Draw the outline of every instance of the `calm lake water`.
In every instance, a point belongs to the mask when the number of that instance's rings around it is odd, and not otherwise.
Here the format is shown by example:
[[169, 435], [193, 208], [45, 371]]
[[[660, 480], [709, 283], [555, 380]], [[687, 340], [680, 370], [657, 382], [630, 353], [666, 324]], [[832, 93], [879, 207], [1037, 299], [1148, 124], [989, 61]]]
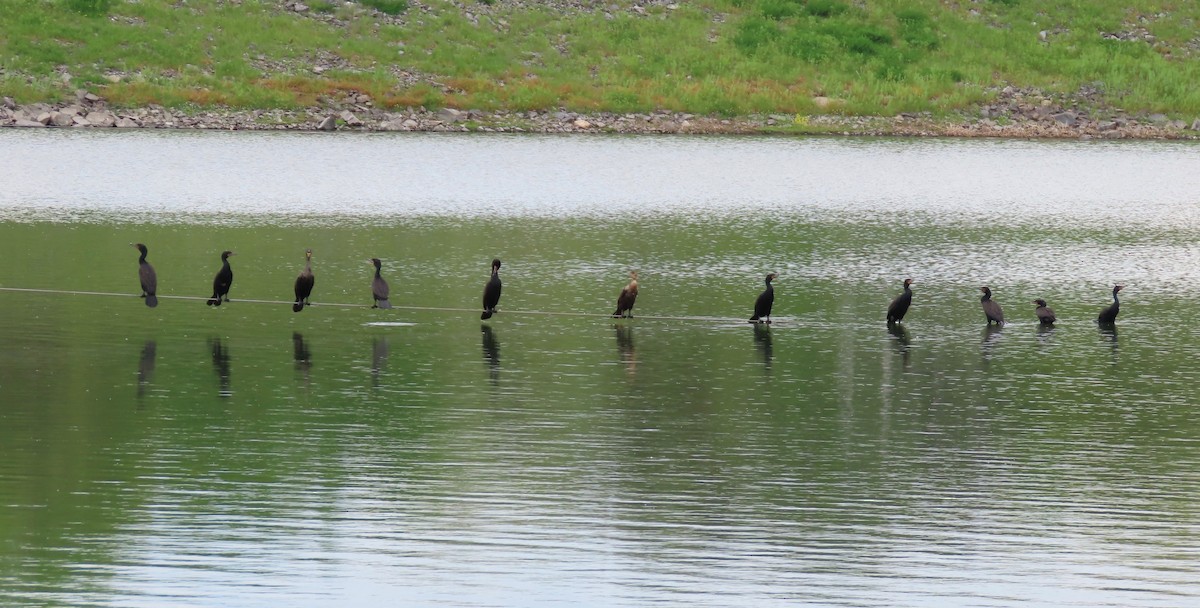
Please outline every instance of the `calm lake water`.
[[[0, 130], [0, 604], [7, 606], [844, 606], [1188, 606], [1200, 604], [1200, 248], [1200, 146], [1181, 143], [192, 133]], [[478, 301], [493, 256], [504, 260], [501, 313], [481, 324]], [[133, 242], [146, 243], [159, 278], [159, 307], [141, 304]], [[222, 249], [235, 250], [232, 303], [204, 306]], [[314, 249], [315, 305], [296, 315], [288, 303], [307, 248]], [[884, 310], [906, 276], [916, 279], [914, 304], [900, 331], [885, 327]], [[767, 272], [779, 272], [772, 327], [746, 324]], [[641, 271], [636, 319], [608, 319], [630, 268]], [[381, 257], [396, 309], [370, 310], [371, 257]], [[1011, 324], [986, 330], [978, 299], [980, 285], [990, 285]], [[1095, 325], [1115, 283], [1126, 286], [1115, 329]], [[1039, 328], [1030, 302], [1040, 296], [1059, 313], [1056, 328]]]

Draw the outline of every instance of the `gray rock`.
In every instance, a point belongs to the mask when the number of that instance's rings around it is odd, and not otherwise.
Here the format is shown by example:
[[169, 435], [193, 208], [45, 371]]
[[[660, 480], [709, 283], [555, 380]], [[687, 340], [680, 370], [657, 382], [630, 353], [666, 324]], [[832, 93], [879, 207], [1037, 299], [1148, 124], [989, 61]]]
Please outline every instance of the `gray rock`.
[[403, 121], [397, 120], [390, 120], [384, 122], [380, 124], [380, 128], [385, 131], [402, 131], [406, 130], [405, 126]]
[[418, 127], [419, 123], [415, 120], [410, 118], [402, 122], [403, 126], [409, 129], [414, 129]]
[[1150, 123], [1155, 124], [1162, 124], [1167, 123], [1168, 119], [1166, 115], [1159, 113], [1155, 113], [1146, 118]]
[[127, 117], [120, 117], [116, 122], [115, 127], [120, 128], [138, 128], [141, 126], [135, 119]]
[[1190, 129], [1196, 131], [1200, 131], [1200, 118], [1196, 118], [1192, 123]]
[[[54, 122], [54, 116], [59, 113], [44, 112], [40, 112], [34, 120], [43, 124], [44, 125], [48, 125]], [[66, 126], [70, 124], [69, 120], [70, 116], [68, 115], [63, 115], [68, 117], [68, 122], [64, 125], [57, 125], [60, 126]]]
[[464, 116], [462, 112], [453, 108], [443, 108], [437, 112], [436, 117], [443, 122], [453, 122], [463, 120]]
[[0, 101], [0, 105], [9, 110], [16, 110], [17, 106], [14, 100], [10, 97], [5, 96]]
[[89, 127], [93, 125], [89, 122], [86, 118], [82, 116], [72, 116], [73, 126], [82, 127]]
[[578, 118], [572, 123], [575, 128], [580, 129], [588, 129], [592, 127], [592, 124], [588, 121], [582, 118]]
[[17, 119], [14, 123], [14, 127], [35, 128], [44, 128], [46, 125], [40, 122], [26, 119]]
[[1175, 120], [1170, 122], [1170, 127], [1181, 130], [1187, 128], [1187, 123], [1182, 120]]
[[114, 127], [117, 121], [115, 116], [109, 112], [105, 111], [95, 111], [87, 113], [86, 120], [94, 126], [101, 127]]
[[363, 121], [348, 110], [343, 110], [339, 116], [349, 127], [360, 127], [364, 125]]
[[1072, 112], [1067, 111], [1052, 115], [1054, 121], [1065, 126], [1072, 127], [1077, 124], [1077, 116]]
[[318, 127], [319, 130], [326, 131], [332, 131], [336, 130], [336, 117], [332, 115], [329, 115], [321, 121]]

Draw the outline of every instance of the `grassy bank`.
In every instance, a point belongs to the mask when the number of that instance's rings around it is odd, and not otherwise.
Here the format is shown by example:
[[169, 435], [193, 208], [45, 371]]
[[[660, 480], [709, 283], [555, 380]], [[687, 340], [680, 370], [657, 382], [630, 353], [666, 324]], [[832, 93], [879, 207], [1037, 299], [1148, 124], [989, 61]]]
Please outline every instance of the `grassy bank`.
[[312, 0], [304, 8], [274, 0], [6, 0], [0, 19], [0, 94], [24, 103], [70, 99], [79, 88], [97, 91], [115, 106], [161, 105], [180, 108], [299, 108], [325, 105], [352, 92], [368, 95], [377, 108], [450, 107], [488, 111], [562, 109], [581, 112], [643, 112], [665, 110], [727, 117], [760, 113], [884, 116], [927, 111], [939, 117], [972, 110], [993, 99], [1005, 84], [1074, 98], [1077, 103], [1188, 119], [1200, 115], [1200, 3], [1177, 0], [879, 0], [701, 0], [674, 4], [582, 1], [517, 5], [501, 0], [455, 3], [432, 0], [366, 0], [346, 3]]

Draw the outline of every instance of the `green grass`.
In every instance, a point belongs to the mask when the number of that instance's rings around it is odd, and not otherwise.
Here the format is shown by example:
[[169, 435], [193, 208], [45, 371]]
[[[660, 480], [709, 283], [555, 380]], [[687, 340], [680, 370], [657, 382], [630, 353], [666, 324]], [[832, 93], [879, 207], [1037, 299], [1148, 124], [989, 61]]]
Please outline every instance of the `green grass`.
[[[837, 0], [697, 0], [669, 9], [655, 5], [642, 16], [627, 10], [559, 15], [538, 7], [515, 9], [501, 1], [470, 3], [475, 21], [447, 2], [432, 2], [433, 13], [410, 11], [406, 0], [361, 0], [356, 4], [314, 1], [312, 15], [335, 15], [342, 25], [282, 10], [278, 2], [251, 0], [236, 4], [211, 0], [6, 0], [11, 10], [0, 11], [0, 93], [24, 102], [70, 99], [79, 87], [98, 91], [117, 105], [161, 104], [178, 107], [298, 108], [353, 90], [368, 93], [383, 107], [440, 106], [487, 109], [640, 112], [663, 109], [718, 115], [835, 113], [888, 116], [918, 110], [950, 115], [987, 100], [992, 91], [1007, 84], [1066, 94], [1100, 82], [1108, 106], [1187, 117], [1200, 113], [1200, 54], [1186, 49], [1200, 20], [1200, 3], [1165, 0], [993, 0], [956, 6], [933, 0], [882, 0], [860, 3]], [[1158, 38], [1158, 44], [1104, 40], [1099, 33], [1129, 30], [1143, 26]], [[427, 75], [427, 81], [404, 87], [392, 75], [393, 68]], [[331, 56], [336, 68], [316, 75], [311, 66]], [[813, 106], [815, 95], [834, 100], [826, 111]], [[264, 73], [259, 65], [290, 65], [285, 72]], [[399, 16], [400, 24], [385, 23], [380, 13]]]

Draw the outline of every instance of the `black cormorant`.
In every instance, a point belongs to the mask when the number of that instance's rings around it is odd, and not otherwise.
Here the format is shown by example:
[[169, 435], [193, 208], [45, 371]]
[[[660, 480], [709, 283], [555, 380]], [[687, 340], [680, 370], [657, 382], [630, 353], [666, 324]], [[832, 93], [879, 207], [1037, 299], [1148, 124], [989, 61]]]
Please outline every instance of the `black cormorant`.
[[1112, 292], [1113, 298], [1113, 303], [1100, 312], [1098, 318], [1098, 322], [1102, 324], [1113, 324], [1120, 310], [1119, 306], [1118, 293], [1124, 287], [1120, 285], [1115, 285]]
[[389, 284], [381, 277], [381, 260], [377, 258], [373, 258], [369, 261], [375, 266], [375, 273], [372, 284], [372, 293], [374, 301], [372, 308], [390, 309], [392, 306], [389, 301]]
[[148, 263], [146, 259], [148, 252], [147, 246], [141, 243], [134, 244], [130, 244], [140, 251], [139, 264], [139, 276], [142, 292], [141, 296], [144, 300], [147, 307], [156, 307], [158, 303], [156, 295], [157, 285], [157, 276], [153, 267]]
[[991, 292], [989, 287], [985, 286], [980, 288], [984, 295], [981, 298], [981, 305], [987, 319], [989, 325], [994, 322], [1001, 327], [1004, 323], [1003, 313], [999, 304], [991, 299]]
[[206, 303], [211, 306], [220, 306], [223, 300], [229, 301], [228, 295], [233, 279], [233, 274], [228, 259], [232, 255], [236, 254], [231, 251], [224, 251], [221, 253], [222, 267], [215, 276], [213, 282], [213, 295]]
[[912, 293], [910, 285], [914, 282], [912, 278], [906, 278], [903, 284], [903, 292], [892, 301], [888, 307], [887, 312], [887, 322], [889, 325], [901, 322], [910, 307], [912, 299]]
[[306, 249], [306, 265], [304, 269], [297, 278], [294, 285], [295, 301], [293, 305], [294, 312], [299, 312], [303, 310], [304, 306], [311, 304], [308, 301], [315, 283], [315, 278], [311, 269], [312, 249]]
[[1056, 317], [1054, 311], [1047, 307], [1046, 301], [1042, 299], [1037, 299], [1032, 302], [1036, 305], [1035, 312], [1041, 325], [1047, 326], [1052, 325], [1056, 322]]
[[618, 297], [616, 311], [611, 315], [614, 317], [627, 317], [632, 318], [632, 308], [634, 307], [638, 293], [638, 276], [637, 271], [630, 271], [630, 282], [621, 291]]
[[754, 315], [748, 320], [751, 322], [762, 322], [771, 323], [770, 318], [774, 297], [772, 282], [778, 275], [775, 273], [771, 273], [765, 276], [766, 289], [759, 295], [755, 302], [754, 309]]
[[482, 300], [483, 306], [483, 311], [481, 315], [481, 320], [489, 319], [495, 313], [501, 294], [501, 290], [502, 284], [498, 273], [501, 266], [501, 260], [497, 258], [492, 260], [492, 267], [491, 276], [485, 287]]

